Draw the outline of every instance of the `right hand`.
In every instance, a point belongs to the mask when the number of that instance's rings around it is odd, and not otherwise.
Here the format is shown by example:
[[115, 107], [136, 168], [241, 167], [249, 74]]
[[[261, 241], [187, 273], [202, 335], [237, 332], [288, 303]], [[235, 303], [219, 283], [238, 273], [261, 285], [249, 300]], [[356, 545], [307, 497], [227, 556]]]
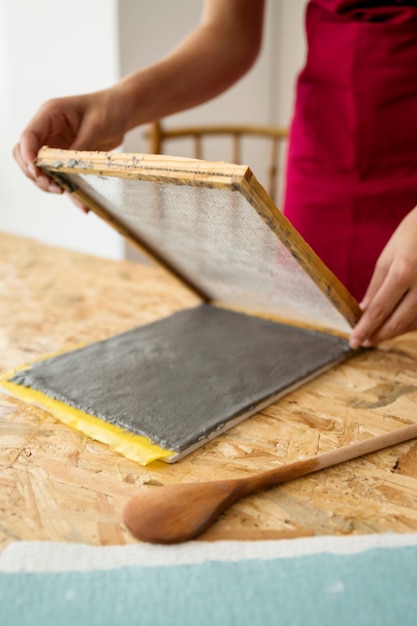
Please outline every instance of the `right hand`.
[[40, 148], [45, 145], [55, 148], [78, 150], [110, 150], [120, 145], [127, 129], [127, 125], [123, 112], [124, 108], [117, 98], [117, 91], [113, 89], [101, 91], [83, 95], [52, 99], [43, 104], [27, 125], [13, 151], [13, 155], [26, 176], [37, 184], [40, 189], [61, 194], [60, 189], [38, 168], [34, 165], [34, 161]]
[[370, 347], [380, 342], [408, 332], [417, 330], [417, 206], [400, 222], [378, 259], [373, 276], [361, 305], [363, 314], [357, 325], [352, 332], [350, 342], [351, 348]]

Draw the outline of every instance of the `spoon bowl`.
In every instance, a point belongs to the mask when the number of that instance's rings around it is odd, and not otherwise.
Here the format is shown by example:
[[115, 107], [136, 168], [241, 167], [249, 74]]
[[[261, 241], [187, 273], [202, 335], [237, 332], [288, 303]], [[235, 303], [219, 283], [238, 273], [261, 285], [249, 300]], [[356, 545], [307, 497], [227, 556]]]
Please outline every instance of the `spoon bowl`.
[[406, 427], [325, 453], [264, 472], [238, 479], [188, 483], [143, 489], [126, 504], [124, 511], [124, 522], [129, 531], [138, 539], [152, 543], [169, 544], [183, 542], [198, 537], [230, 506], [245, 495], [283, 483], [317, 471], [417, 437], [417, 423]]

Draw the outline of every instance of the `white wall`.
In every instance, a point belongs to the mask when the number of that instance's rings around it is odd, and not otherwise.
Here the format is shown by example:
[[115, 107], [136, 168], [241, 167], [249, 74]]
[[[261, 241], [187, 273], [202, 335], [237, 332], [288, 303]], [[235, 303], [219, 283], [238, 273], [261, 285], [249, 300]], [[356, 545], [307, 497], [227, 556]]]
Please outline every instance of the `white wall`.
[[[291, 119], [295, 77], [304, 61], [305, 48], [304, 39], [303, 16], [306, 0], [268, 0], [262, 52], [255, 65], [243, 79], [229, 90], [208, 103], [188, 111], [172, 115], [164, 121], [171, 126], [205, 123], [259, 123], [288, 126]], [[120, 47], [120, 71], [123, 75], [154, 62], [173, 47], [198, 21], [202, 4], [193, 0], [185, 0], [168, 3], [164, 0], [154, 0], [150, 2], [138, 2], [134, 0], [123, 0], [119, 3]], [[252, 152], [243, 156], [261, 181], [266, 177], [266, 153], [255, 144], [248, 146]], [[143, 127], [129, 132], [124, 144], [126, 151], [147, 151], [147, 144]], [[210, 146], [203, 156], [208, 159], [231, 158], [230, 146], [224, 144]], [[180, 141], [170, 144], [171, 154], [182, 154], [191, 156], [189, 152], [191, 146]], [[155, 36], [147, 37], [141, 36], [142, 32], [150, 33]]]
[[85, 215], [66, 198], [41, 192], [23, 175], [11, 155], [12, 149], [26, 123], [44, 101], [51, 97], [68, 95], [101, 88], [113, 83], [118, 75], [117, 29], [115, 20], [117, 16], [115, 0], [0, 0], [0, 100], [2, 109], [0, 119], [0, 230], [32, 237], [56, 245], [90, 252], [97, 255], [118, 258], [123, 254], [123, 246], [118, 235], [92, 214]]
[[[194, 0], [142, 0], [0, 0], [0, 100], [2, 108], [0, 119], [0, 230], [21, 234], [64, 247], [86, 251], [101, 256], [120, 258], [124, 253], [123, 243], [118, 235], [92, 215], [85, 216], [66, 199], [40, 192], [21, 173], [11, 156], [11, 150], [25, 124], [43, 101], [50, 97], [73, 94], [105, 87], [114, 82], [118, 77], [156, 60], [170, 49], [199, 19], [201, 3]], [[307, 0], [269, 0], [263, 51], [256, 65], [246, 77], [226, 94], [191, 111], [172, 116], [171, 122], [233, 121], [286, 124], [290, 121], [293, 93], [294, 77], [304, 59], [303, 11]], [[142, 127], [128, 134], [123, 148], [127, 151], [145, 151], [144, 131]]]
[[304, 24], [304, 14], [307, 0], [270, 0], [275, 7], [275, 19], [276, 33], [273, 55], [274, 60], [273, 67], [273, 90], [272, 103], [274, 112], [273, 123], [288, 125], [291, 120], [296, 76], [304, 64], [306, 50]]

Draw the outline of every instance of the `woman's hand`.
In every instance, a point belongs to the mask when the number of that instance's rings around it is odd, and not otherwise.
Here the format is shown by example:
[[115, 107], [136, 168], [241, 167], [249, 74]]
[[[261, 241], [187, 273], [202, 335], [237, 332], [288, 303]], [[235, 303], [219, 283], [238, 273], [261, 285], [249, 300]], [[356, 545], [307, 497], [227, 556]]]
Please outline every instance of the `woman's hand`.
[[13, 151], [14, 157], [27, 177], [34, 181], [42, 190], [51, 192], [62, 193], [60, 189], [38, 168], [34, 165], [34, 161], [40, 148], [45, 145], [58, 148], [78, 150], [109, 150], [116, 147], [120, 144], [127, 129], [127, 124], [123, 112], [124, 108], [119, 98], [118, 89], [110, 89], [102, 91], [83, 95], [60, 98], [50, 100], [43, 104], [26, 127]]
[[350, 344], [353, 349], [360, 346], [369, 347], [379, 342], [413, 330], [417, 330], [417, 206], [401, 222], [383, 250], [377, 262], [371, 281], [361, 305], [363, 315], [351, 334]]

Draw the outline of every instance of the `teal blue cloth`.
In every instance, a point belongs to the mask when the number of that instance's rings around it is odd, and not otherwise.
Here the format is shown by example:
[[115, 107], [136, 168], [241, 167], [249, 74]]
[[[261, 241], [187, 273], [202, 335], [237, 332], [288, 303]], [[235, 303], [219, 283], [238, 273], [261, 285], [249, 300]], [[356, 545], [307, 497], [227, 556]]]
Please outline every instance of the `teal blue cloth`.
[[417, 622], [417, 546], [397, 548], [378, 548], [351, 555], [320, 554], [270, 560], [246, 560], [235, 562], [206, 562], [197, 564], [158, 566], [133, 566], [101, 571], [54, 573], [0, 573], [0, 625], [5, 626], [121, 626], [133, 624], [144, 626], [209, 626], [247, 626], [268, 625], [303, 626], [388, 625], [415, 626]]

